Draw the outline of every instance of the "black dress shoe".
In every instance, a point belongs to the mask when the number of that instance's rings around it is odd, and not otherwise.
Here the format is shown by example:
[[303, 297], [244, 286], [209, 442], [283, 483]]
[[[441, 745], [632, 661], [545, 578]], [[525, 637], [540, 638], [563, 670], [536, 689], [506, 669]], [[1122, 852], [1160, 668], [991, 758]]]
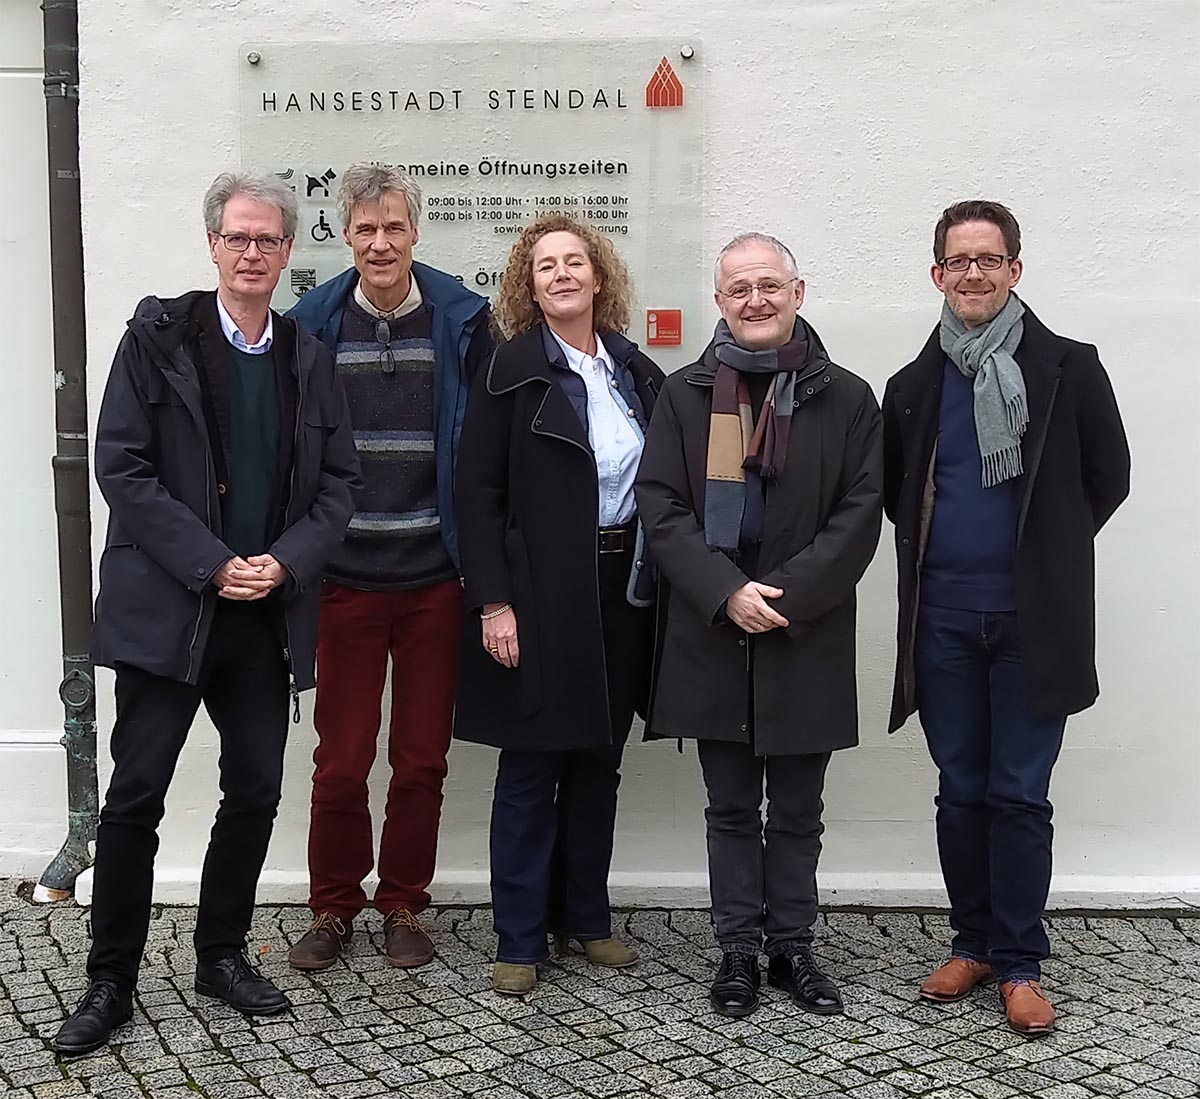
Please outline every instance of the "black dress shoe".
[[237, 953], [207, 964], [198, 961], [195, 980], [195, 991], [202, 995], [222, 1000], [239, 1012], [248, 1015], [273, 1015], [288, 1010], [290, 1005], [283, 993], [251, 966], [243, 954]]
[[843, 1003], [839, 990], [832, 980], [818, 968], [809, 949], [802, 949], [789, 954], [776, 954], [770, 958], [768, 970], [768, 984], [786, 991], [801, 1008], [812, 1013], [827, 1015], [843, 1013]]
[[759, 1005], [760, 972], [757, 955], [728, 951], [723, 954], [722, 961], [710, 990], [710, 1001], [714, 1010], [719, 1014], [734, 1017], [741, 1017], [751, 1014]]
[[52, 1048], [58, 1053], [70, 1056], [82, 1055], [96, 1050], [108, 1042], [113, 1031], [132, 1017], [131, 993], [122, 989], [113, 981], [99, 980], [93, 982], [83, 997], [75, 1012], [64, 1022], [51, 1042]]

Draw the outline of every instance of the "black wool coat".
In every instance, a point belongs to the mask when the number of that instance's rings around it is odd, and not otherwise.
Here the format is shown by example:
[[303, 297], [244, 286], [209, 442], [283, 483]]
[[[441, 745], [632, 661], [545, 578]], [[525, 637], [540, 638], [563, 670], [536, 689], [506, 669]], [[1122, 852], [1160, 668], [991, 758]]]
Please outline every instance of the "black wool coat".
[[[648, 738], [692, 738], [751, 743], [759, 756], [819, 753], [857, 744], [856, 637], [856, 586], [874, 555], [881, 526], [882, 459], [880, 409], [867, 382], [831, 362], [810, 326], [810, 357], [798, 384], [786, 463], [778, 481], [767, 486], [765, 520], [757, 567], [749, 576], [735, 560], [706, 544], [704, 530], [706, 461], [716, 362], [711, 345], [699, 362], [669, 377], [653, 417], [637, 481], [639, 509], [659, 572], [659, 629]], [[779, 587], [785, 594], [773, 603], [790, 625], [751, 637], [724, 617], [725, 599], [750, 579]], [[753, 694], [753, 738], [748, 707]]]
[[[228, 351], [219, 325], [215, 292], [206, 290], [164, 301], [150, 296], [140, 303], [114, 358], [98, 418], [95, 449], [96, 478], [110, 511], [92, 639], [94, 662], [111, 668], [123, 662], [170, 679], [196, 684], [219, 596], [211, 578], [234, 554], [222, 540], [224, 481], [227, 475], [220, 380]], [[328, 350], [289, 319], [273, 316], [275, 361], [281, 378], [281, 483], [271, 553], [288, 572], [288, 581], [266, 598], [280, 608], [281, 637], [295, 690], [312, 688], [322, 568], [341, 540], [353, 512], [352, 491], [360, 484], [360, 470], [344, 394]]]
[[[1037, 716], [1054, 717], [1076, 713], [1095, 703], [1099, 690], [1095, 661], [1094, 586], [1094, 537], [1129, 493], [1130, 452], [1112, 386], [1093, 346], [1055, 335], [1026, 306], [1023, 337], [1015, 356], [1025, 378], [1030, 419], [1022, 440], [1023, 481], [1016, 533], [1015, 576], [1021, 655], [1032, 708]], [[934, 507], [933, 469], [945, 358], [936, 327], [917, 358], [889, 379], [883, 402], [885, 453], [885, 509], [895, 526], [899, 605], [896, 670], [889, 731], [899, 728], [918, 707], [914, 659], [921, 565]]]
[[[551, 366], [541, 325], [499, 346], [488, 369], [477, 374], [468, 399], [456, 479], [456, 497], [467, 614], [465, 622], [455, 724], [456, 738], [516, 750], [567, 750], [611, 744], [598, 581], [597, 542], [599, 502], [597, 472], [587, 428], [558, 379], [559, 368]], [[510, 602], [515, 609], [520, 657], [517, 669], [503, 668], [482, 647], [479, 611], [485, 603]], [[663, 380], [662, 371], [632, 343], [616, 333], [600, 334], [616, 365], [628, 371], [645, 414], [649, 415]]]

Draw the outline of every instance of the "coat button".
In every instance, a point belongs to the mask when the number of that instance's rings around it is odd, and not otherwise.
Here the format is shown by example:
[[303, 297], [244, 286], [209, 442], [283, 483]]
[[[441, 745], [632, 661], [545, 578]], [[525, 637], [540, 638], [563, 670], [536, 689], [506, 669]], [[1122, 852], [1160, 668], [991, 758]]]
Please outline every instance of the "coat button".
[[911, 408], [907, 408], [903, 411], [905, 415], [911, 415]]
[[794, 400], [793, 403], [793, 408], [798, 408], [800, 404], [799, 400]]
[[815, 392], [813, 387], [809, 387], [805, 390], [807, 395], [811, 395]]
[[748, 727], [745, 723], [740, 726], [740, 731], [744, 733], [748, 731]]
[[196, 568], [195, 573], [198, 577], [204, 577], [206, 569], [202, 568]]
[[639, 560], [635, 562], [635, 568], [639, 570], [643, 569], [644, 565], [644, 561]]
[[830, 376], [826, 375], [823, 379], [823, 384], [828, 384], [830, 381]]
[[542, 421], [541, 419], [537, 419], [536, 421], [535, 419], [535, 426], [542, 426]]
[[906, 537], [902, 539], [902, 544], [906, 546], [910, 544], [910, 539]]
[[219, 483], [217, 486], [217, 490], [218, 494], [223, 495], [227, 492], [227, 488], [225, 484]]
[[629, 410], [628, 412], [628, 416], [633, 418], [635, 414], [633, 410]]
[[745, 638], [741, 638], [738, 642], [739, 646], [745, 646], [746, 642]]

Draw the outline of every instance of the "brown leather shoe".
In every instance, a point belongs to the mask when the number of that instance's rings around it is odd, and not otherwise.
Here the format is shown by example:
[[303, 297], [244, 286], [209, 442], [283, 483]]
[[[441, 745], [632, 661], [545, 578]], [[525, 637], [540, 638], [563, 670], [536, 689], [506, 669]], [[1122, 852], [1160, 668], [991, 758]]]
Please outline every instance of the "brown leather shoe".
[[384, 923], [384, 954], [391, 965], [402, 968], [414, 968], [428, 963], [434, 957], [435, 949], [433, 943], [417, 918], [407, 909], [399, 908], [391, 911], [386, 917]]
[[931, 1001], [946, 1003], [959, 1001], [967, 996], [977, 985], [990, 982], [992, 978], [992, 971], [988, 964], [954, 956], [934, 971], [920, 987], [918, 994], [920, 998]]
[[1000, 982], [999, 988], [1010, 1028], [1019, 1033], [1029, 1036], [1039, 1036], [1047, 1034], [1053, 1030], [1056, 1012], [1037, 981], [1025, 979]]
[[344, 921], [327, 912], [318, 913], [308, 932], [292, 946], [289, 952], [289, 962], [292, 967], [301, 970], [322, 970], [331, 967], [349, 942], [352, 935], [353, 921], [349, 919]]

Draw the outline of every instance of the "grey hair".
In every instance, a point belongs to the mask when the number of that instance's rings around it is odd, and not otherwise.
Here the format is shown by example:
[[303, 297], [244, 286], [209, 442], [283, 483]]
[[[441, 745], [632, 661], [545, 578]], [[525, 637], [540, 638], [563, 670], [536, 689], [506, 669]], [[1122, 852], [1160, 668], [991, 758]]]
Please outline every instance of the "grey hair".
[[221, 233], [224, 206], [237, 193], [262, 202], [278, 206], [282, 216], [283, 235], [288, 238], [294, 238], [298, 223], [298, 201], [294, 192], [275, 175], [260, 175], [244, 172], [224, 172], [217, 176], [208, 189], [203, 199], [203, 212], [206, 229], [213, 234]]
[[420, 188], [413, 178], [397, 167], [366, 163], [356, 163], [347, 168], [343, 175], [337, 199], [337, 209], [343, 227], [348, 229], [353, 208], [364, 203], [380, 202], [387, 192], [402, 194], [405, 199], [412, 228], [416, 228], [422, 210], [422, 196]]
[[758, 243], [767, 245], [774, 249], [783, 259], [792, 278], [800, 279], [798, 266], [791, 251], [779, 240], [771, 235], [759, 232], [746, 232], [736, 236], [723, 247], [718, 254], [714, 266], [714, 287], [719, 289], [722, 261], [728, 253], [748, 243]]

